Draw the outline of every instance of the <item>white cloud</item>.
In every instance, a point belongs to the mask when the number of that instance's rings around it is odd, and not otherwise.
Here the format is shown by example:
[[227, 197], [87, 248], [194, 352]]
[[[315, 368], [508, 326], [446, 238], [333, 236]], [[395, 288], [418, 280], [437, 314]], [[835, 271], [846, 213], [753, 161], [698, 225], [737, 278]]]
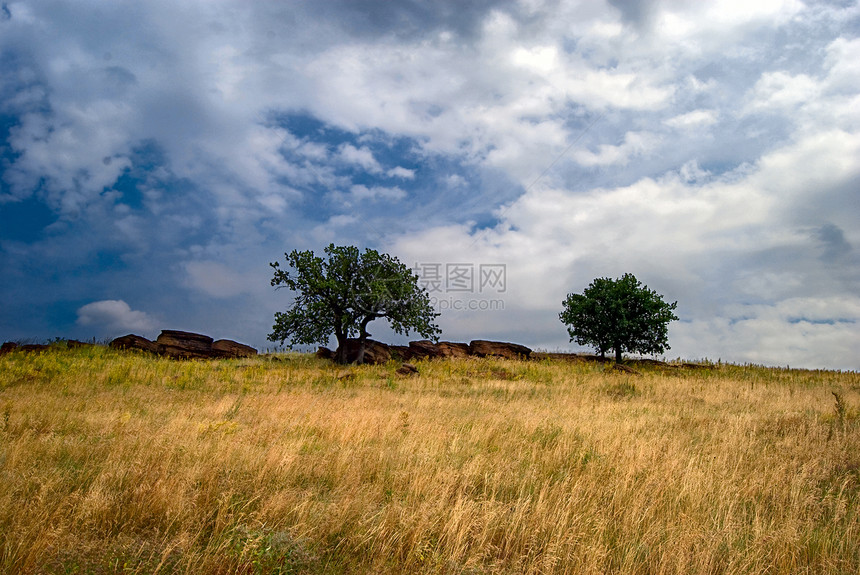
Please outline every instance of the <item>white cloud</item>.
[[345, 162], [350, 164], [354, 164], [360, 167], [370, 173], [377, 174], [382, 172], [382, 168], [370, 149], [366, 147], [357, 148], [351, 144], [342, 144], [339, 150], [341, 159]]
[[103, 334], [115, 335], [123, 331], [141, 333], [146, 333], [156, 329], [155, 321], [144, 312], [132, 310], [124, 300], [103, 300], [86, 304], [77, 310], [77, 324], [86, 327], [90, 327], [101, 330]]
[[832, 91], [843, 90], [851, 94], [856, 94], [857, 86], [860, 81], [860, 37], [849, 40], [841, 37], [834, 40], [827, 48], [827, 62], [829, 66], [828, 79], [828, 88]]
[[458, 174], [451, 174], [446, 176], [444, 180], [447, 187], [451, 189], [461, 188], [467, 185], [467, 181], [463, 177]]
[[798, 0], [768, 0], [752, 3], [741, 0], [719, 0], [705, 3], [675, 3], [671, 5], [666, 4], [655, 20], [654, 29], [664, 41], [669, 41], [700, 49], [715, 49], [721, 42], [724, 46], [731, 40], [756, 33], [760, 27], [776, 27], [788, 22], [806, 7]]
[[389, 170], [385, 173], [390, 177], [395, 178], [399, 178], [409, 180], [415, 180], [415, 170], [404, 168], [400, 166], [396, 166], [396, 167]]
[[824, 130], [806, 135], [793, 144], [772, 152], [761, 159], [761, 172], [753, 178], [755, 185], [770, 190], [788, 200], [792, 199], [796, 200], [805, 196], [810, 198], [841, 186], [849, 185], [860, 173], [860, 132], [851, 133], [835, 129]]
[[533, 71], [544, 73], [550, 73], [556, 70], [559, 65], [558, 51], [556, 46], [538, 46], [530, 49], [522, 48], [515, 49], [512, 55], [512, 60], [514, 65], [523, 67]]
[[681, 180], [686, 183], [703, 183], [712, 175], [708, 171], [701, 169], [697, 160], [693, 160], [684, 164], [679, 171], [678, 174]]
[[[304, 69], [318, 87], [311, 110], [353, 131], [366, 124], [421, 139], [424, 150], [461, 155], [497, 166], [521, 181], [534, 179], [537, 167], [566, 148], [575, 129], [565, 125], [575, 105], [598, 111], [617, 109], [646, 111], [665, 108], [676, 91], [663, 72], [632, 58], [633, 64], [609, 67], [563, 48], [570, 30], [555, 29], [556, 20], [541, 24], [549, 28], [546, 41], [536, 43], [526, 29], [500, 11], [488, 16], [470, 51], [444, 38], [426, 39], [419, 44], [376, 42], [337, 45], [321, 53]], [[588, 11], [580, 11], [577, 16], [563, 21], [589, 19]], [[370, 169], [377, 167], [366, 157]]]
[[585, 150], [577, 150], [572, 153], [573, 159], [582, 166], [607, 166], [616, 164], [625, 165], [634, 157], [641, 155], [654, 147], [655, 139], [651, 134], [628, 132], [625, 136], [622, 144], [616, 146], [601, 144], [596, 152]]
[[350, 190], [350, 194], [355, 201], [363, 201], [386, 200], [397, 201], [406, 197], [406, 192], [398, 187], [389, 187], [377, 186], [369, 187], [362, 185], [353, 185]]
[[20, 124], [12, 129], [8, 143], [21, 154], [5, 172], [5, 179], [12, 185], [14, 194], [24, 198], [40, 184], [46, 186], [53, 207], [61, 212], [77, 214], [106, 187], [110, 187], [130, 163], [127, 157], [130, 148], [124, 126], [130, 113], [129, 107], [120, 102], [99, 101], [84, 105], [62, 103], [54, 107], [53, 118], [38, 114], [28, 114], [22, 117]]
[[735, 305], [725, 309], [727, 316], [695, 319], [691, 322], [679, 324], [674, 330], [678, 346], [687, 349], [701, 348], [701, 341], [710, 342], [709, 359], [728, 359], [734, 362], [748, 362], [769, 365], [790, 365], [795, 367], [857, 369], [851, 358], [860, 344], [860, 331], [856, 328], [860, 320], [860, 299], [855, 298], [792, 298], [771, 304]]
[[753, 110], [764, 109], [776, 109], [789, 111], [795, 107], [813, 102], [821, 95], [821, 88], [819, 82], [805, 74], [791, 75], [781, 71], [764, 73], [752, 90], [752, 101], [748, 107]]
[[582, 74], [572, 74], [560, 84], [572, 99], [583, 102], [597, 109], [604, 109], [608, 107], [625, 108], [635, 110], [644, 110], [659, 109], [665, 106], [674, 92], [674, 88], [670, 86], [659, 86], [649, 80], [646, 75], [634, 73], [614, 73], [603, 70], [585, 69]]
[[760, 76], [753, 87], [746, 96], [746, 101], [740, 112], [746, 115], [767, 113], [779, 117], [784, 121], [794, 123], [802, 133], [819, 132], [829, 128], [852, 132], [860, 128], [860, 97], [856, 86], [860, 83], [860, 67], [856, 63], [860, 55], [860, 41], [838, 38], [826, 45], [826, 54], [819, 68], [807, 73], [790, 73], [784, 70], [765, 71]]
[[668, 126], [679, 129], [692, 129], [711, 126], [717, 122], [718, 118], [718, 113], [714, 110], [707, 110], [699, 109], [667, 119], [663, 122]]

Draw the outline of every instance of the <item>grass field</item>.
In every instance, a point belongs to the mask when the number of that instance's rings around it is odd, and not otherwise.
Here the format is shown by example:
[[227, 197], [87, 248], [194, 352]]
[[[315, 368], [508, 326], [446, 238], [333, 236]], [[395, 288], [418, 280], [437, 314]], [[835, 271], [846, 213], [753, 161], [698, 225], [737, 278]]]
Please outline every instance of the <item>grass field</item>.
[[420, 376], [396, 377], [396, 365], [341, 368], [304, 354], [217, 361], [175, 361], [95, 347], [35, 354], [13, 353], [0, 357], [0, 573], [512, 573], [771, 573], [860, 573], [860, 374], [724, 365], [694, 370], [640, 365], [638, 375], [608, 370], [601, 364], [569, 361], [443, 360], [419, 364]]

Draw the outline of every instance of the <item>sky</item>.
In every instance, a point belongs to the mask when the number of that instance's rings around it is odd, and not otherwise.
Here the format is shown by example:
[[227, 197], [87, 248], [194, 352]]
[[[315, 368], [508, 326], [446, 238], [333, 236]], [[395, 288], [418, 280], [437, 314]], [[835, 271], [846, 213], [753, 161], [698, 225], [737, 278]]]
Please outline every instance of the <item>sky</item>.
[[[860, 369], [860, 13], [857, 2], [830, 0], [689, 1], [447, 0], [188, 1], [140, 0], [136, 2], [9, 0], [0, 10], [0, 340], [105, 339], [133, 333], [154, 339], [163, 328], [193, 331], [269, 349], [274, 313], [290, 307], [291, 294], [272, 288], [270, 264], [294, 249], [321, 251], [331, 243], [384, 250], [415, 270], [437, 307], [443, 340], [495, 339], [551, 351], [580, 351], [557, 316], [568, 293], [581, 293], [593, 279], [631, 274], [678, 306], [664, 357], [811, 368]], [[373, 338], [397, 344], [418, 336], [398, 336], [378, 320], [369, 326]]]

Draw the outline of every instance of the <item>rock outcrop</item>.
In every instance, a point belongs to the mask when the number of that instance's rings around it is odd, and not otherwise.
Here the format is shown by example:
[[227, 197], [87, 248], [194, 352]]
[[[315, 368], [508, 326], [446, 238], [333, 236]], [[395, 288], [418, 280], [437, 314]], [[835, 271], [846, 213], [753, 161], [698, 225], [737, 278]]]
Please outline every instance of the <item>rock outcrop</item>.
[[172, 357], [183, 358], [208, 358], [214, 356], [212, 349], [213, 339], [208, 336], [200, 334], [175, 330], [163, 330], [156, 340], [159, 353]]
[[19, 344], [15, 342], [4, 342], [0, 348], [0, 355], [14, 351], [35, 352], [45, 351], [53, 348], [57, 349], [61, 349], [64, 342], [67, 349], [73, 349], [92, 346], [95, 344], [72, 340], [62, 340], [51, 344]]
[[325, 347], [320, 346], [317, 350], [315, 356], [321, 359], [326, 359], [333, 360], [336, 354], [331, 350]]
[[[391, 354], [387, 345], [378, 341], [367, 339], [365, 342], [364, 363], [373, 365], [387, 363], [391, 358]], [[347, 361], [350, 363], [357, 361], [359, 352], [359, 340], [350, 338], [347, 342]]]
[[[456, 342], [441, 342], [435, 343], [429, 340], [421, 340], [409, 342], [408, 346], [394, 345], [390, 346], [374, 340], [366, 340], [365, 363], [372, 364], [381, 364], [393, 359], [401, 361], [442, 358], [463, 358], [471, 356], [484, 357], [488, 356], [515, 359], [527, 359], [532, 353], [531, 349], [521, 345], [512, 343], [475, 340], [469, 344]], [[357, 360], [358, 352], [358, 339], [348, 339], [347, 344], [347, 362], [352, 363]], [[325, 359], [334, 359], [337, 353], [321, 346], [316, 353], [317, 357]]]
[[158, 346], [153, 342], [143, 337], [132, 334], [129, 334], [112, 340], [109, 344], [109, 347], [117, 349], [140, 350], [152, 353], [158, 353]]
[[438, 346], [430, 340], [421, 340], [409, 342], [408, 346], [411, 354], [411, 359], [430, 359], [440, 357], [442, 356]]
[[518, 344], [503, 342], [497, 342], [482, 340], [475, 340], [469, 343], [470, 355], [481, 357], [493, 356], [494, 357], [501, 357], [511, 359], [528, 359], [532, 350], [529, 348]]
[[[392, 357], [391, 348], [386, 344], [370, 339], [365, 340], [364, 364], [383, 364], [389, 361]], [[346, 363], [353, 363], [357, 361], [359, 352], [359, 340], [351, 338], [347, 340]], [[334, 360], [336, 356], [336, 352], [324, 347], [319, 347], [315, 355], [320, 358]]]
[[18, 344], [14, 342], [4, 342], [0, 348], [0, 355], [6, 354], [11, 352], [18, 348]]
[[396, 359], [402, 361], [407, 361], [413, 358], [412, 351], [409, 346], [397, 345], [388, 345], [389, 351], [393, 359]]
[[441, 357], [464, 358], [470, 356], [470, 349], [468, 344], [455, 342], [439, 342], [437, 345], [438, 350]]
[[216, 357], [227, 358], [251, 357], [257, 355], [257, 350], [253, 347], [230, 340], [224, 339], [213, 341], [212, 348], [212, 352]]
[[258, 351], [254, 348], [231, 340], [223, 339], [215, 341], [210, 337], [202, 334], [173, 330], [163, 330], [155, 342], [133, 334], [120, 337], [110, 342], [110, 347], [118, 349], [135, 349], [179, 359], [235, 358], [256, 356]]
[[18, 351], [33, 352], [39, 352], [48, 350], [51, 346], [47, 344], [24, 344], [17, 347]]

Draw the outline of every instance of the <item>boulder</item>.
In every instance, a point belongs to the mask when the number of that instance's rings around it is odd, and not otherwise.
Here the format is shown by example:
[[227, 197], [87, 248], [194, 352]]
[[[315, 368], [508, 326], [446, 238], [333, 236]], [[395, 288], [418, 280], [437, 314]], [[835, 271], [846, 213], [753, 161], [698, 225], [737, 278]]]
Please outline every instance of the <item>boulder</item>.
[[475, 340], [469, 343], [470, 355], [481, 357], [493, 356], [514, 359], [528, 358], [532, 350], [529, 348], [518, 344], [503, 342], [497, 342], [482, 340]]
[[[391, 354], [387, 345], [378, 341], [367, 339], [365, 345], [364, 359], [363, 363], [368, 364], [383, 364], [387, 362], [391, 359]], [[346, 345], [347, 347], [347, 363], [357, 362], [359, 350], [359, 339], [347, 339]]]
[[94, 344], [86, 342], [82, 342], [78, 340], [67, 340], [66, 343], [68, 349], [75, 349], [89, 347], [93, 347]]
[[447, 342], [439, 342], [436, 346], [439, 351], [441, 357], [460, 358], [464, 358], [470, 356], [470, 350], [469, 345], [465, 343]]
[[436, 344], [429, 340], [421, 340], [409, 342], [409, 346], [411, 357], [410, 359], [430, 359], [440, 357], [442, 356], [440, 349]]
[[159, 353], [172, 357], [181, 358], [208, 358], [216, 356], [212, 350], [213, 338], [200, 334], [175, 330], [163, 330], [156, 341]]
[[18, 350], [28, 352], [38, 352], [45, 351], [50, 349], [50, 345], [44, 344], [25, 344], [17, 347]]
[[389, 351], [393, 359], [398, 359], [402, 361], [407, 361], [413, 357], [412, 351], [410, 347], [401, 345], [389, 345]]
[[18, 348], [18, 344], [14, 342], [4, 342], [0, 348], [0, 355], [4, 354], [9, 353]]
[[396, 374], [402, 376], [407, 376], [418, 375], [419, 371], [416, 366], [410, 363], [404, 363], [396, 370]]
[[[392, 355], [389, 346], [383, 343], [368, 338], [365, 342], [364, 364], [383, 364], [390, 360]], [[358, 359], [359, 345], [358, 339], [349, 338], [346, 343], [346, 363], [353, 363]], [[319, 347], [315, 354], [317, 358], [332, 360], [336, 360], [337, 352], [324, 347]]]
[[109, 347], [116, 349], [136, 349], [154, 353], [158, 353], [158, 346], [153, 342], [140, 336], [132, 334], [129, 334], [112, 340], [109, 344]]
[[229, 358], [234, 358], [251, 357], [257, 355], [257, 350], [253, 347], [230, 340], [224, 339], [213, 341], [211, 348], [212, 352], [216, 357]]
[[639, 372], [631, 367], [619, 363], [615, 363], [611, 369], [617, 371], [624, 373], [636, 375], [641, 375]]
[[335, 356], [335, 352], [325, 347], [320, 346], [317, 350], [315, 354], [318, 358], [322, 359], [326, 359], [333, 360]]
[[[364, 362], [368, 364], [382, 364], [386, 363], [391, 359], [391, 355], [387, 345], [378, 341], [370, 340], [366, 340]], [[356, 359], [358, 351], [356, 347]]]

